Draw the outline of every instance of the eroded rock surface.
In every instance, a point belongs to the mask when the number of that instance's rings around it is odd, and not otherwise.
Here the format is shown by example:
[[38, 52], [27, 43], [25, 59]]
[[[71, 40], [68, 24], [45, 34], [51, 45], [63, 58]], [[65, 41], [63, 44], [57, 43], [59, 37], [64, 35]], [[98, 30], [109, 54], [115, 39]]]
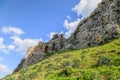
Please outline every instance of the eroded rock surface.
[[120, 0], [103, 0], [98, 6], [95, 10], [95, 11], [91, 13], [91, 15], [87, 18], [82, 20], [79, 24], [76, 30], [68, 40], [69, 40], [69, 45], [71, 42], [71, 46], [76, 49], [80, 49], [88, 47], [97, 46], [104, 44], [111, 41], [112, 40], [116, 38], [120, 37]]

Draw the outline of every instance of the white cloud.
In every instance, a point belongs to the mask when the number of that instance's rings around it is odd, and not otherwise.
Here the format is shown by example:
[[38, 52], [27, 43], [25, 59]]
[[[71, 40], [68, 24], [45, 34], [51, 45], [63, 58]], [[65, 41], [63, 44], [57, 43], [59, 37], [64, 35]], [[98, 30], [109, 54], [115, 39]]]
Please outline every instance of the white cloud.
[[0, 50], [1, 52], [8, 53], [12, 50], [14, 50], [15, 46], [11, 45], [6, 45], [2, 42], [4, 42], [4, 39], [2, 38], [0, 38]]
[[52, 32], [48, 35], [51, 40], [54, 34], [59, 34], [56, 32]]
[[1, 50], [5, 49], [5, 45], [3, 43], [4, 39], [2, 38], [0, 38], [0, 50]]
[[24, 31], [23, 31], [19, 28], [8, 26], [10, 27], [3, 27], [2, 30], [3, 33], [7, 33], [11, 34], [18, 35], [24, 34]]
[[60, 32], [52, 32], [49, 34], [48, 35], [50, 39], [52, 39], [54, 34], [63, 34], [65, 32], [62, 31]]
[[15, 46], [13, 45], [9, 45], [5, 47], [8, 49], [6, 50], [14, 50], [15, 48]]
[[98, 3], [102, 1], [103, 0], [80, 0], [80, 1], [77, 5], [76, 4], [74, 8], [71, 9], [76, 12], [78, 15], [82, 15], [84, 17], [88, 17], [93, 10], [97, 7]]
[[11, 74], [11, 70], [9, 69], [8, 68], [6, 65], [0, 64], [0, 72], [9, 74], [10, 72]]
[[24, 39], [19, 38], [21, 37], [16, 36], [12, 36], [11, 39], [13, 39], [13, 45], [17, 47], [16, 48], [12, 46], [10, 46], [12, 49], [15, 48], [15, 50], [19, 52], [24, 53], [28, 50], [29, 47], [37, 45], [39, 41], [42, 41], [41, 37], [40, 39], [26, 39], [28, 38]]
[[67, 32], [65, 32], [65, 36], [66, 38], [70, 37], [70, 36], [75, 30], [77, 26], [81, 20], [82, 19], [77, 18], [79, 19], [77, 19], [74, 21], [70, 22], [66, 19], [64, 22], [64, 26], [67, 30]]
[[3, 27], [2, 30], [3, 33], [10, 34], [12, 33], [14, 35], [10, 36], [10, 39], [14, 40], [13, 41], [11, 44], [7, 45], [3, 44], [3, 40], [4, 42], [3, 38], [0, 38], [0, 51], [4, 52], [5, 53], [9, 53], [11, 51], [16, 51], [20, 53], [25, 53], [28, 49], [29, 47], [37, 45], [39, 41], [42, 41], [41, 37], [40, 39], [31, 39], [27, 38], [23, 39], [18, 35], [21, 35], [25, 33], [22, 29], [14, 27]]

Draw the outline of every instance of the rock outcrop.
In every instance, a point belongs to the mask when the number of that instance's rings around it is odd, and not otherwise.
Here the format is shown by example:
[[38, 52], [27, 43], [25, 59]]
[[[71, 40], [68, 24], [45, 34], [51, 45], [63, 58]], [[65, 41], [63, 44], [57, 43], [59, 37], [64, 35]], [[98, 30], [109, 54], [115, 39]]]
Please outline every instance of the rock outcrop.
[[40, 41], [37, 46], [36, 46], [29, 48], [28, 52], [27, 53], [24, 58], [18, 66], [14, 71], [15, 72], [20, 71], [18, 70], [23, 69], [28, 66], [38, 62], [41, 60], [43, 60], [47, 54], [52, 54], [52, 52], [55, 52], [65, 47], [65, 44], [64, 44], [66, 40], [63, 35], [64, 34], [57, 35], [59, 34], [55, 34], [52, 39], [53, 40], [48, 41], [50, 42], [44, 43]]
[[55, 52], [62, 49], [67, 48], [73, 47], [71, 48], [76, 49], [81, 49], [89, 47], [98, 46], [106, 43], [112, 41], [112, 40], [120, 37], [120, 0], [103, 0], [98, 6], [95, 10], [95, 11], [91, 13], [91, 15], [87, 18], [83, 19], [79, 24], [77, 28], [73, 34], [72, 34], [70, 38], [66, 39], [65, 39], [63, 35], [61, 33], [60, 35], [56, 34], [53, 36], [52, 40], [48, 41], [47, 43], [39, 42], [37, 46], [31, 47], [28, 51], [25, 57], [24, 58], [15, 70], [14, 72], [16, 72], [22, 69], [23, 69], [28, 66], [37, 63], [39, 61], [44, 59], [46, 54], [53, 54], [50, 52]]
[[75, 49], [80, 49], [88, 47], [96, 46], [104, 44], [107, 42], [109, 42], [114, 39], [120, 37], [120, 0], [103, 0], [98, 6], [95, 10], [95, 11], [91, 13], [91, 15], [87, 18], [83, 19], [79, 24], [76, 30], [68, 40], [69, 44], [71, 43], [71, 46]]

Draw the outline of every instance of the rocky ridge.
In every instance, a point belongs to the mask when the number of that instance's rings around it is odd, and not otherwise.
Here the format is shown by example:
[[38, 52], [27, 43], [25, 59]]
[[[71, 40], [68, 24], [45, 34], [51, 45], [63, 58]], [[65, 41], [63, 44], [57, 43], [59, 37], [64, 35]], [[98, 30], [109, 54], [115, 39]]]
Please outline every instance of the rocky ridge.
[[102, 1], [95, 10], [91, 14], [88, 18], [83, 19], [79, 24], [77, 28], [73, 34], [72, 34], [70, 38], [66, 39], [64, 37], [62, 34], [58, 35], [59, 34], [55, 34], [51, 40], [45, 43], [41, 42], [38, 43], [38, 45], [30, 48], [29, 49], [26, 55], [18, 66], [15, 70], [14, 72], [18, 72], [19, 70], [23, 69], [28, 66], [36, 63], [44, 59], [46, 54], [52, 54], [52, 52], [55, 52], [62, 49], [67, 48], [78, 49], [82, 49], [84, 48], [98, 46], [106, 43], [112, 41], [112, 40], [120, 37], [120, 0], [102, 0]]

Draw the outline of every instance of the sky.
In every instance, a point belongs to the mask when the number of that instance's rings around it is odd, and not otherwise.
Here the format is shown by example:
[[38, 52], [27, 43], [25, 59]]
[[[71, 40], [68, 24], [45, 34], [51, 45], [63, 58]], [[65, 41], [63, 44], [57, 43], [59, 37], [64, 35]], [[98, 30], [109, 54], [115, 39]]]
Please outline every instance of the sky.
[[17, 66], [26, 53], [28, 48], [32, 46], [35, 46], [40, 41], [46, 42], [50, 40], [54, 34], [59, 33], [57, 34], [63, 33], [66, 38], [70, 37], [71, 33], [73, 33], [75, 30], [80, 21], [84, 18], [88, 17], [93, 10], [97, 7], [97, 4], [102, 0], [0, 0], [0, 78], [1, 78], [13, 72], [13, 71]]

